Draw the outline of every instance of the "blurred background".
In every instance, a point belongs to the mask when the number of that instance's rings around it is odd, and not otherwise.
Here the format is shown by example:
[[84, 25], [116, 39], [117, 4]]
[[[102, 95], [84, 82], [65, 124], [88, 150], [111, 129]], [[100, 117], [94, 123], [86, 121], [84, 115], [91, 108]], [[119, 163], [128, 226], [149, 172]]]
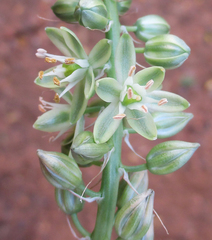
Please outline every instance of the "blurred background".
[[[0, 138], [0, 240], [43, 240], [74, 239], [67, 224], [65, 215], [59, 210], [54, 199], [54, 189], [45, 179], [41, 173], [38, 159], [36, 153], [37, 149], [60, 151], [60, 139], [49, 144], [51, 135], [37, 131], [32, 128], [33, 123], [40, 114], [37, 107], [39, 95], [48, 100], [52, 100], [54, 93], [36, 86], [33, 82], [39, 71], [47, 69], [49, 65], [42, 60], [35, 57], [36, 49], [40, 47], [47, 49], [51, 53], [59, 53], [47, 37], [44, 30], [45, 26], [68, 26], [80, 39], [87, 53], [105, 35], [98, 31], [91, 32], [78, 25], [70, 25], [60, 22], [53, 14], [50, 8], [56, 0], [1, 0], [0, 11], [0, 107], [1, 115]], [[149, 175], [151, 188], [155, 190], [155, 208], [170, 233], [168, 236], [159, 221], [155, 217], [155, 240], [189, 240], [212, 239], [211, 225], [212, 221], [212, 180], [211, 176], [212, 168], [211, 156], [212, 152], [212, 110], [211, 106], [212, 98], [212, 0], [134, 0], [129, 12], [121, 18], [121, 23], [127, 25], [134, 24], [137, 18], [150, 14], [158, 14], [165, 18], [171, 26], [171, 34], [175, 34], [184, 40], [191, 48], [191, 54], [187, 61], [178, 69], [167, 71], [164, 83], [164, 89], [178, 94], [186, 98], [192, 104], [187, 111], [193, 113], [194, 117], [182, 132], [169, 139], [181, 140], [191, 142], [199, 142], [201, 146], [187, 164], [176, 172], [163, 176]], [[146, 140], [139, 136], [133, 135], [130, 139], [136, 151], [144, 157], [152, 147], [162, 140], [157, 140], [153, 142]], [[79, 214], [82, 223], [88, 230], [92, 231], [96, 212], [95, 204], [86, 204], [84, 212]], [[124, 145], [123, 160], [129, 164], [138, 164], [142, 161]], [[85, 183], [89, 182], [98, 169], [94, 167], [91, 171], [83, 170]], [[138, 63], [148, 66], [140, 53], [137, 59]]]

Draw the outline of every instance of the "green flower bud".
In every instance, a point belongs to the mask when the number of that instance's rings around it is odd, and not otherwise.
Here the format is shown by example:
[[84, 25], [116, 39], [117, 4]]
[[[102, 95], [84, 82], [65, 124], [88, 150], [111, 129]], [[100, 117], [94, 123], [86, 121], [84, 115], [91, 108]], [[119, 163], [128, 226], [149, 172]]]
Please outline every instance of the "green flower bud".
[[56, 152], [49, 152], [41, 150], [37, 150], [37, 154], [40, 160], [41, 169], [44, 175], [49, 182], [54, 186], [58, 188], [68, 189], [73, 190], [77, 187], [82, 183], [82, 174], [78, 166], [74, 160], [74, 159], [69, 157], [64, 154]]
[[132, 0], [118, 0], [117, 4], [118, 12], [119, 15], [122, 15], [128, 11], [132, 2]]
[[154, 191], [150, 189], [143, 193], [136, 196], [124, 205], [118, 212], [115, 221], [115, 228], [118, 235], [119, 236], [125, 240], [140, 240], [147, 232], [151, 224], [153, 216]]
[[200, 145], [201, 144], [196, 143], [192, 143], [181, 141], [168, 141], [159, 144], [152, 148], [150, 152], [148, 154], [146, 158], [147, 163], [147, 168], [151, 173], [160, 175], [165, 174], [171, 173], [177, 170], [183, 166], [191, 157], [195, 151]]
[[91, 29], [98, 29], [100, 30], [106, 28], [107, 24], [108, 24], [107, 11], [106, 7], [102, 1], [100, 0], [80, 0], [75, 12], [75, 17], [79, 23], [80, 24], [85, 27]]
[[57, 0], [55, 4], [51, 7], [52, 9], [52, 10], [57, 17], [63, 21], [68, 23], [72, 23], [76, 22], [76, 20], [74, 14], [76, 8], [79, 1], [80, 0]]
[[113, 146], [112, 141], [113, 140], [109, 140], [108, 142], [100, 144], [95, 143], [93, 135], [93, 133], [88, 131], [84, 131], [77, 135], [75, 139], [74, 138], [73, 143], [71, 147], [71, 151], [72, 155], [78, 164], [83, 165], [85, 165], [94, 161], [99, 161], [104, 155], [105, 154], [111, 150]]
[[[64, 212], [69, 215], [71, 215], [78, 212], [82, 211], [82, 210], [84, 206], [84, 200], [82, 203], [79, 198], [75, 196], [70, 192], [66, 190], [57, 188], [55, 188], [55, 198], [58, 205], [60, 209]], [[77, 193], [78, 193], [76, 190], [74, 191]], [[79, 194], [81, 194], [80, 192]]]
[[[140, 194], [146, 191], [148, 187], [148, 176], [147, 171], [143, 171], [139, 172], [129, 173], [129, 179], [132, 185], [137, 191]], [[117, 204], [118, 208], [120, 208], [123, 206], [134, 197], [137, 195], [133, 189], [128, 185], [126, 181], [122, 179], [119, 186], [119, 190]]]
[[148, 15], [138, 19], [134, 25], [135, 26], [137, 27], [137, 30], [134, 32], [137, 38], [145, 42], [154, 37], [158, 35], [165, 34], [169, 33], [170, 27], [168, 23], [161, 17], [157, 15]]
[[174, 35], [168, 34], [164, 34], [166, 35], [161, 35], [154, 37], [147, 41], [145, 47], [144, 52], [144, 56], [147, 62], [152, 65], [161, 66], [167, 69], [171, 69], [176, 68], [183, 64], [183, 63], [188, 57], [190, 53], [190, 49], [184, 41], [178, 37]]

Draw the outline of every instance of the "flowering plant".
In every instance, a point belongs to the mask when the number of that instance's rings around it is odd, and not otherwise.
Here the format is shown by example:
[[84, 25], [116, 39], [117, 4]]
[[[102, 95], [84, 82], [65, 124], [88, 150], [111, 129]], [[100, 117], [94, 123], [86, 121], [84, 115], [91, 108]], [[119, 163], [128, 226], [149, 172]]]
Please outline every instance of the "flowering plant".
[[[46, 33], [54, 45], [62, 52], [63, 56], [54, 55], [49, 53], [43, 48], [39, 48], [36, 54], [37, 58], [45, 58], [46, 62], [53, 64], [60, 61], [60, 64], [45, 71], [40, 71], [35, 81], [36, 85], [54, 90], [55, 94], [54, 99], [55, 103], [51, 103], [40, 98], [39, 108], [43, 113], [36, 121], [33, 126], [39, 130], [49, 132], [60, 132], [54, 140], [68, 131], [69, 133], [62, 142], [62, 153], [41, 150], [37, 151], [43, 173], [46, 178], [55, 188], [56, 201], [61, 210], [70, 215], [75, 226], [85, 239], [99, 240], [100, 239], [109, 240], [114, 225], [119, 239], [130, 240], [152, 240], [154, 236], [154, 228], [153, 217], [155, 212], [153, 208], [155, 191], [148, 189], [148, 171], [159, 175], [172, 173], [184, 165], [192, 156], [199, 144], [180, 141], [168, 141], [158, 144], [151, 149], [146, 157], [146, 163], [136, 166], [124, 166], [121, 160], [122, 141], [123, 137], [130, 149], [137, 155], [129, 141], [129, 133], [137, 133], [148, 140], [173, 136], [183, 129], [193, 115], [182, 111], [190, 107], [188, 101], [179, 95], [162, 90], [162, 83], [165, 77], [165, 69], [177, 68], [187, 59], [190, 53], [190, 49], [184, 41], [176, 36], [169, 34], [170, 25], [161, 17], [156, 15], [150, 15], [139, 18], [133, 26], [120, 26], [118, 15], [124, 14], [129, 8], [132, 1], [98, 0], [58, 0], [52, 8], [56, 16], [68, 23], [76, 22], [89, 29], [97, 29], [105, 32], [106, 37], [98, 42], [87, 56], [80, 41], [72, 31], [65, 27], [57, 28], [46, 28]], [[83, 228], [76, 214], [83, 210], [83, 201], [97, 201], [98, 209], [95, 227], [92, 234]], [[101, 167], [98, 175], [102, 173], [101, 189], [97, 192], [93, 191], [84, 185], [80, 167], [89, 168], [92, 164]], [[147, 61], [151, 66], [136, 72], [136, 53], [142, 53]], [[85, 116], [95, 117], [93, 131], [87, 131], [85, 127]], [[145, 42], [145, 48], [135, 48], [130, 31], [134, 32], [137, 38]], [[62, 98], [66, 103], [59, 103]]]

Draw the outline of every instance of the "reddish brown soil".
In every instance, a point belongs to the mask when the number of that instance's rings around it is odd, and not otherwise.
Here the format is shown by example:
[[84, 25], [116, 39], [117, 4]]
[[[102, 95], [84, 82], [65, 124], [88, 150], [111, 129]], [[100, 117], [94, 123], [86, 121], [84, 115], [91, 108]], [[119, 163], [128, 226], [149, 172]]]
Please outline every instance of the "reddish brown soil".
[[[48, 93], [52, 99], [53, 94], [34, 85], [33, 81], [39, 71], [48, 68], [48, 64], [36, 58], [34, 54], [37, 48], [42, 47], [53, 53], [57, 52], [44, 33], [44, 27], [66, 25], [60, 22], [53, 22], [39, 19], [37, 15], [50, 19], [56, 19], [49, 8], [55, 0], [16, 0], [1, 1], [0, 8], [0, 27], [1, 31], [0, 56], [1, 81], [0, 96], [1, 123], [0, 128], [0, 147], [1, 151], [0, 184], [0, 240], [59, 240], [74, 239], [67, 225], [65, 216], [57, 207], [54, 198], [53, 188], [42, 176], [36, 154], [36, 149], [59, 151], [59, 141], [50, 144], [48, 140], [50, 135], [33, 130], [32, 125], [40, 113], [37, 108], [38, 98], [41, 94], [44, 98]], [[195, 117], [182, 132], [170, 139], [198, 142], [202, 145], [192, 158], [183, 168], [172, 174], [161, 176], [150, 175], [150, 187], [156, 191], [155, 208], [171, 234], [167, 235], [157, 219], [155, 221], [155, 240], [212, 240], [212, 210], [211, 206], [212, 198], [212, 180], [211, 176], [212, 168], [211, 159], [212, 113], [211, 109], [212, 95], [212, 7], [212, 0], [168, 0], [134, 0], [130, 12], [122, 18], [122, 23], [128, 25], [133, 24], [138, 17], [152, 13], [161, 15], [171, 24], [171, 33], [183, 38], [191, 48], [191, 56], [179, 69], [167, 71], [164, 85], [164, 89], [177, 93], [188, 99], [191, 105], [188, 111], [193, 113]], [[88, 52], [97, 41], [103, 37], [102, 33], [97, 31], [91, 32], [77, 25], [71, 25], [70, 28], [76, 33]], [[161, 141], [150, 142], [140, 137], [131, 137], [136, 150], [145, 157], [152, 146]], [[90, 231], [94, 227], [95, 210], [90, 211], [90, 205], [87, 204], [84, 215], [80, 214], [84, 226]], [[124, 161], [133, 164], [137, 164], [141, 161], [128, 149], [124, 148]], [[89, 181], [98, 169], [94, 168], [91, 173], [84, 170], [85, 182]], [[138, 62], [145, 64], [143, 58], [139, 55]]]

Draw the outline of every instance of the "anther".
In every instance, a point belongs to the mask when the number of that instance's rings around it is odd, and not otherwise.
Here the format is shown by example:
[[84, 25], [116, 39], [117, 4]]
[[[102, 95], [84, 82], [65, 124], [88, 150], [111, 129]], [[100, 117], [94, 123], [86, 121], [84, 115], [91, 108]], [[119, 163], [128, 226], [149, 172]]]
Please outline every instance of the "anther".
[[125, 116], [126, 118], [126, 114], [118, 114], [112, 118], [115, 120], [120, 120], [124, 118]]
[[39, 71], [38, 75], [40, 79], [42, 79], [44, 74], [44, 71]]
[[128, 76], [130, 77], [134, 74], [136, 67], [135, 66], [131, 66], [129, 71]]
[[65, 59], [65, 64], [71, 64], [75, 63], [75, 58], [69, 58]]
[[48, 52], [44, 49], [42, 48], [38, 48], [40, 49], [37, 49], [37, 53], [41, 53], [44, 54]]
[[155, 81], [151, 80], [147, 82], [145, 86], [146, 91], [147, 90], [155, 83], [153, 82]]
[[54, 84], [58, 86], [62, 85], [61, 84], [58, 78], [56, 77], [54, 77], [53, 80]]
[[45, 61], [49, 63], [56, 63], [57, 61], [57, 60], [53, 58], [45, 57]]
[[46, 110], [42, 104], [39, 104], [38, 107], [39, 111], [44, 112], [42, 113], [46, 112]]
[[161, 99], [158, 103], [159, 107], [160, 106], [164, 104], [168, 103], [168, 100], [166, 98], [162, 98], [164, 99]]
[[60, 99], [58, 93], [56, 93], [53, 100], [56, 102], [54, 103], [59, 103], [60, 101]]
[[142, 105], [141, 108], [144, 113], [148, 113], [148, 108], [144, 105]]
[[132, 99], [133, 97], [133, 93], [132, 88], [128, 88], [127, 93], [127, 97], [128, 99]]

